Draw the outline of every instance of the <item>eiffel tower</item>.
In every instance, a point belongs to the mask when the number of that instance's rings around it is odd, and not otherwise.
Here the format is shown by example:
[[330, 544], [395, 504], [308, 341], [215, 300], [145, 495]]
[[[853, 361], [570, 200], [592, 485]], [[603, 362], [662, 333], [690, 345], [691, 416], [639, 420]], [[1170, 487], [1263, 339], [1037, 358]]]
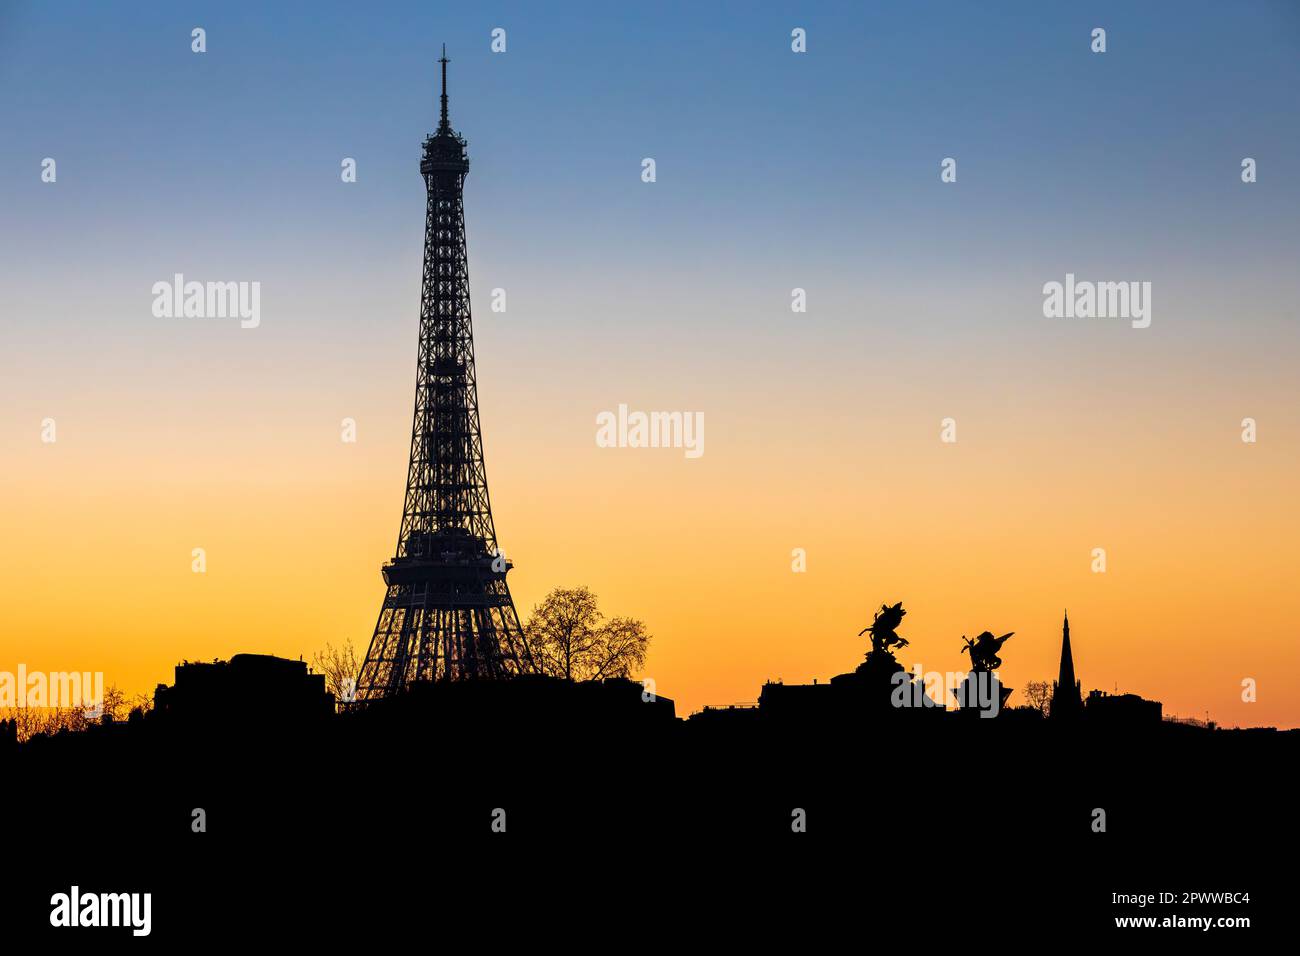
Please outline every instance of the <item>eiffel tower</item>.
[[393, 696], [419, 682], [503, 678], [534, 670], [505, 577], [512, 565], [499, 551], [490, 505], [481, 440], [471, 318], [462, 187], [469, 168], [465, 139], [453, 131], [448, 119], [447, 60], [443, 47], [441, 117], [436, 133], [425, 138], [420, 168], [427, 190], [422, 293], [414, 417], [405, 499], [395, 557], [381, 569], [387, 591], [355, 690], [358, 702]]

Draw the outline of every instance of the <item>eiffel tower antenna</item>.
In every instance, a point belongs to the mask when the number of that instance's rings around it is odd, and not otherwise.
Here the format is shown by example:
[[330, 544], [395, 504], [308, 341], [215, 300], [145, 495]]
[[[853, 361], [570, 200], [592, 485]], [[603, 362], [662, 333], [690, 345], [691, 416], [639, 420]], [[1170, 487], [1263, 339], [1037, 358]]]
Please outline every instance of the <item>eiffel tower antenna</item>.
[[438, 129], [440, 135], [445, 132], [450, 133], [451, 130], [448, 115], [447, 76], [447, 65], [449, 61], [446, 56], [445, 42], [442, 48], [442, 56], [439, 61], [441, 65], [442, 82], [441, 91], [441, 108], [440, 123]]
[[499, 549], [490, 506], [482, 448], [470, 304], [462, 188], [469, 168], [465, 140], [452, 130], [448, 119], [444, 46], [441, 120], [436, 134], [425, 138], [420, 168], [426, 187], [427, 199], [415, 401], [406, 490], [395, 555], [382, 569], [386, 591], [373, 636], [357, 679], [356, 696], [362, 702], [392, 696], [423, 682], [505, 678], [534, 670], [505, 576], [512, 566]]

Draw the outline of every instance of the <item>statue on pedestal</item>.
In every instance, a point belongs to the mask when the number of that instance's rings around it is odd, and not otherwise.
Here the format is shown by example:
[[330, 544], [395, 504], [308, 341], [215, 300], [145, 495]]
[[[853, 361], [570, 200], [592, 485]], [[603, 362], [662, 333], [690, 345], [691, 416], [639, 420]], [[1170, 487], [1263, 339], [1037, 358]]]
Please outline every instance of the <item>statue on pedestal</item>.
[[875, 615], [871, 625], [859, 632], [859, 636], [870, 634], [871, 647], [865, 655], [865, 659], [852, 673], [832, 678], [832, 684], [844, 687], [852, 685], [856, 706], [872, 711], [889, 712], [897, 705], [893, 702], [900, 697], [910, 701], [919, 695], [907, 689], [900, 690], [900, 685], [911, 685], [913, 679], [895, 657], [892, 649], [906, 647], [910, 642], [897, 634], [897, 628], [906, 614], [900, 602], [893, 605], [882, 605]]
[[962, 683], [952, 690], [960, 711], [972, 715], [977, 714], [981, 717], [996, 717], [1012, 691], [1001, 684], [1000, 680], [995, 672], [1003, 663], [998, 653], [1003, 643], [1014, 635], [1013, 631], [996, 638], [990, 631], [984, 631], [972, 640], [963, 635], [963, 653], [969, 652], [971, 660], [971, 669]]
[[895, 646], [901, 648], [907, 646], [909, 642], [896, 633], [896, 629], [907, 612], [902, 608], [902, 604], [899, 602], [892, 606], [882, 604], [880, 611], [875, 613], [872, 625], [859, 632], [859, 637], [870, 632], [872, 649], [866, 656], [883, 655], [892, 659], [893, 655], [889, 648]]

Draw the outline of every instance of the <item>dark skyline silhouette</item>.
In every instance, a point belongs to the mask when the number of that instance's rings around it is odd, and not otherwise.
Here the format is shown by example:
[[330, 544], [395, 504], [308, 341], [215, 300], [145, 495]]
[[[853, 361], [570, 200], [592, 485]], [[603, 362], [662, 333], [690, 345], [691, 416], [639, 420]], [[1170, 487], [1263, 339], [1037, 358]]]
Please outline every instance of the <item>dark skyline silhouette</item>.
[[[893, 706], [891, 679], [903, 665], [871, 652], [858, 668], [811, 685], [765, 684], [756, 707], [709, 709], [679, 720], [673, 702], [628, 679], [575, 682], [539, 676], [412, 683], [403, 692], [335, 713], [322, 682], [303, 662], [246, 654], [225, 662], [181, 663], [150, 714], [0, 749], [0, 779], [28, 783], [0, 789], [0, 808], [35, 838], [70, 825], [101, 862], [78, 868], [111, 888], [125, 881], [155, 890], [155, 932], [186, 931], [223, 892], [239, 854], [293, 861], [295, 885], [279, 891], [254, 870], [239, 885], [263, 887], [268, 900], [309, 884], [323, 900], [343, 885], [392, 881], [390, 837], [402, 856], [434, 840], [441, 861], [523, 851], [555, 860], [617, 846], [653, 847], [657, 853], [686, 854], [708, 846], [728, 860], [756, 853], [772, 871], [819, 881], [840, 870], [832, 860], [879, 860], [892, 877], [914, 879], [953, 855], [996, 853], [998, 886], [1015, 893], [1018, 919], [1054, 922], [1104, 911], [1111, 890], [1151, 869], [1218, 885], [1240, 862], [1241, 847], [1294, 832], [1283, 813], [1287, 775], [1300, 753], [1300, 731], [1210, 730], [1162, 720], [1158, 704], [1128, 695], [1090, 694], [1076, 720], [1044, 718], [1038, 710], [1005, 706], [990, 720], [978, 711], [989, 690], [967, 693], [974, 707]], [[41, 865], [30, 882], [47, 894], [68, 891], [67, 867]], [[1069, 862], [1048, 884], [1035, 864], [1045, 853]], [[337, 855], [331, 866], [305, 876], [297, 867], [328, 850]], [[209, 898], [180, 890], [206, 885]], [[200, 808], [205, 830], [193, 830]]]

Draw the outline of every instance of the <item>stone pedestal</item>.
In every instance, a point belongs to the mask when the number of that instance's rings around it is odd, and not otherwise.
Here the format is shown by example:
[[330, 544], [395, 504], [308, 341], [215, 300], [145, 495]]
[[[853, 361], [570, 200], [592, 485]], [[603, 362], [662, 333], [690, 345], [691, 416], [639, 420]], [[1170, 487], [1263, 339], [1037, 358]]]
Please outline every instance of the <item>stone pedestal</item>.
[[[865, 660], [851, 673], [838, 675], [831, 679], [831, 684], [846, 702], [850, 702], [853, 710], [887, 713], [912, 708], [915, 697], [911, 685], [915, 680], [890, 652], [868, 652]], [[901, 708], [896, 704], [903, 696], [907, 700]]]
[[962, 682], [953, 690], [958, 712], [964, 716], [979, 718], [993, 718], [1000, 714], [1013, 690], [1004, 686], [995, 672], [981, 671], [970, 671]]

